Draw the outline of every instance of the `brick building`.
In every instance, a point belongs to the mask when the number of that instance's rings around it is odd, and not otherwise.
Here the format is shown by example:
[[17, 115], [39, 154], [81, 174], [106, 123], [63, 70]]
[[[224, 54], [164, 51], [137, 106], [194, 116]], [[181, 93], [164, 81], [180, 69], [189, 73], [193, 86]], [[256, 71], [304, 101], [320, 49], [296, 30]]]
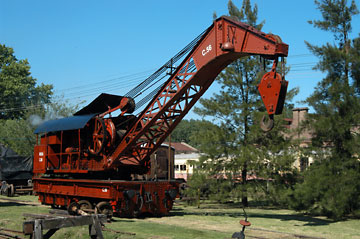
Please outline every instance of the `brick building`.
[[[288, 118], [284, 120], [289, 124], [285, 126], [291, 130], [289, 134], [289, 135], [284, 136], [292, 137], [290, 138], [295, 141], [295, 140], [299, 142], [300, 147], [308, 147], [311, 143], [312, 135], [310, 130], [302, 128], [302, 122], [307, 118], [309, 109], [306, 107], [302, 107], [298, 108], [295, 108], [292, 110], [293, 112], [292, 118]], [[299, 151], [299, 156], [297, 161], [296, 161], [294, 166], [300, 170], [302, 171], [312, 164], [314, 159], [311, 157], [306, 157], [302, 156]]]

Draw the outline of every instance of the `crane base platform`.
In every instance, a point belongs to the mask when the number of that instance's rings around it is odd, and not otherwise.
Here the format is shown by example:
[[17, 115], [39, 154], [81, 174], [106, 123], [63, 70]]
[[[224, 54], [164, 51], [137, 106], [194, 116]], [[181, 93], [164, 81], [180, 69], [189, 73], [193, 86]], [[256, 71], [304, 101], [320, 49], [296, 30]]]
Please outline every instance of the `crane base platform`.
[[179, 196], [179, 188], [180, 182], [175, 180], [153, 181], [133, 181], [111, 180], [95, 180], [73, 179], [45, 178], [33, 178], [34, 187], [34, 191], [39, 197], [39, 201], [43, 204], [50, 205], [54, 208], [59, 208], [66, 209], [71, 213], [75, 208], [87, 211], [95, 210], [98, 213], [108, 215], [108, 217], [116, 216], [123, 217], [137, 217], [143, 215], [147, 215], [160, 216], [167, 215], [172, 208], [175, 198]]

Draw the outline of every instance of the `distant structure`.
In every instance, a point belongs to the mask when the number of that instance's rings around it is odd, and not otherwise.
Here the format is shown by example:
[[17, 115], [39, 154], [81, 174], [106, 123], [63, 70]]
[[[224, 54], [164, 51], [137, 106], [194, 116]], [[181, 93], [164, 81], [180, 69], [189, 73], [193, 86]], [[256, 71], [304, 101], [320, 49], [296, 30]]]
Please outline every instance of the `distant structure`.
[[[298, 107], [300, 108], [295, 108], [292, 110], [293, 112], [292, 118], [288, 118], [284, 120], [289, 124], [285, 126], [290, 129], [292, 132], [288, 136], [292, 137], [292, 140], [296, 140], [300, 142], [300, 147], [308, 147], [311, 143], [312, 138], [312, 134], [311, 130], [303, 128], [304, 129], [301, 128], [302, 124], [303, 121], [307, 119], [309, 108], [305, 107]], [[301, 171], [305, 170], [305, 169], [313, 163], [314, 159], [311, 157], [305, 157], [299, 154], [299, 159], [296, 161], [294, 166], [300, 170]]]
[[304, 147], [308, 146], [311, 142], [311, 140], [312, 136], [310, 131], [308, 130], [299, 130], [299, 127], [301, 127], [302, 122], [307, 118], [308, 114], [309, 108], [305, 107], [300, 107], [302, 108], [294, 108], [293, 111], [292, 119], [288, 118], [284, 120], [288, 122], [287, 128], [296, 131], [291, 135], [293, 139], [298, 140], [300, 140], [300, 144], [303, 148]]
[[20, 156], [14, 151], [10, 148], [5, 146], [0, 143], [0, 195], [14, 196], [16, 192], [17, 194], [21, 193], [23, 194], [32, 192], [32, 184], [33, 158], [32, 156]]
[[[174, 177], [179, 179], [180, 178], [187, 180], [193, 174], [194, 168], [194, 162], [198, 162], [201, 155], [199, 151], [195, 148], [189, 145], [184, 142], [171, 142], [171, 150], [174, 154]], [[311, 143], [312, 138], [312, 134], [310, 130], [306, 129], [301, 129], [302, 122], [307, 119], [309, 108], [305, 107], [301, 107], [292, 109], [292, 118], [285, 118], [286, 125], [284, 126], [291, 130], [289, 134], [284, 136], [290, 137], [294, 140], [298, 140], [300, 143], [300, 147], [308, 147]], [[309, 166], [313, 163], [313, 157], [304, 157], [299, 152], [299, 156], [294, 165], [297, 168], [301, 171], [305, 170]], [[167, 154], [168, 148], [168, 142], [162, 144], [162, 148], [163, 152], [159, 154], [163, 155]]]
[[[173, 167], [174, 169], [174, 157], [175, 151], [174, 147], [169, 148], [168, 144], [162, 144], [156, 151], [156, 152], [151, 155], [150, 159], [151, 167], [150, 174], [144, 176], [152, 179], [167, 179], [171, 178], [170, 179], [175, 177]], [[170, 157], [170, 163], [169, 160], [169, 155]]]
[[[199, 160], [200, 156], [200, 152], [195, 148], [183, 142], [171, 142], [171, 147], [175, 149], [174, 168], [174, 173], [175, 178], [181, 178], [185, 180], [186, 180], [193, 174], [194, 168], [193, 162]], [[168, 145], [168, 143], [166, 143], [162, 145]]]

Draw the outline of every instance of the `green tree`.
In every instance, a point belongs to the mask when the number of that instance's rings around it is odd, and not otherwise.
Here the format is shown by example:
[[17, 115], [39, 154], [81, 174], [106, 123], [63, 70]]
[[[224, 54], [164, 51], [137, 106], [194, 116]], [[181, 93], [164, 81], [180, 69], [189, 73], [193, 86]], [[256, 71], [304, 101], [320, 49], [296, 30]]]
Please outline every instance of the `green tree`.
[[311, 52], [319, 58], [319, 62], [315, 68], [325, 73], [326, 77], [319, 82], [314, 92], [307, 100], [308, 104], [315, 110], [315, 114], [309, 115], [308, 126], [313, 132], [312, 145], [319, 151], [315, 157], [316, 162], [305, 174], [304, 181], [296, 187], [293, 197], [293, 207], [297, 209], [304, 209], [308, 211], [324, 214], [330, 217], [338, 219], [351, 213], [360, 215], [360, 167], [358, 158], [360, 154], [359, 121], [360, 123], [359, 74], [360, 51], [359, 38], [351, 40], [348, 36], [352, 29], [351, 25], [352, 17], [359, 13], [354, 0], [350, 4], [345, 0], [323, 0], [314, 2], [322, 15], [322, 20], [309, 21], [314, 27], [332, 33], [334, 38], [331, 42], [321, 46], [315, 46], [307, 42], [306, 43]]
[[78, 110], [78, 105], [73, 105], [68, 102], [53, 98], [51, 103], [42, 106], [37, 108], [28, 108], [25, 112], [22, 118], [18, 119], [14, 119], [0, 120], [0, 143], [11, 148], [20, 155], [28, 156], [33, 154], [34, 146], [36, 142], [36, 135], [33, 133], [37, 126], [46, 120], [49, 120], [64, 117], [68, 117]]
[[68, 116], [75, 112], [77, 107], [70, 104], [59, 99], [51, 98], [53, 86], [51, 85], [40, 84], [40, 86], [36, 86], [36, 79], [31, 76], [30, 70], [30, 66], [27, 60], [19, 60], [15, 57], [13, 49], [4, 45], [0, 44], [0, 143], [11, 148], [20, 155], [32, 155], [36, 138], [33, 132], [37, 125], [45, 120]]
[[[249, 190], [248, 177], [252, 174], [258, 176], [273, 177], [275, 172], [279, 172], [280, 164], [284, 170], [289, 169], [294, 158], [283, 150], [289, 147], [281, 132], [285, 128], [281, 127], [281, 120], [277, 119], [277, 124], [274, 130], [265, 135], [261, 132], [257, 123], [262, 115], [256, 112], [265, 110], [256, 87], [264, 73], [263, 65], [259, 56], [251, 56], [234, 61], [218, 76], [217, 81], [221, 86], [221, 91], [209, 99], [200, 99], [201, 107], [195, 108], [195, 112], [202, 116], [213, 117], [212, 122], [204, 122], [198, 134], [194, 136], [199, 143], [199, 149], [206, 154], [201, 162], [200, 169], [208, 172], [214, 182], [211, 183], [210, 193], [220, 200], [225, 200], [231, 197], [241, 199], [242, 203], [247, 207]], [[265, 22], [257, 23], [257, 5], [251, 6], [250, 0], [244, 0], [240, 9], [230, 0], [228, 4], [229, 15], [236, 20], [244, 22], [260, 30]], [[294, 89], [289, 95], [296, 93]], [[266, 158], [272, 163], [266, 162]], [[268, 192], [268, 188], [264, 190]]]
[[0, 125], [0, 143], [10, 148], [20, 155], [27, 156], [33, 155], [34, 146], [35, 144], [36, 138], [34, 134], [34, 129], [28, 121], [23, 119], [15, 119], [13, 120], [3, 120]]
[[176, 142], [184, 142], [196, 148], [200, 145], [198, 143], [195, 139], [194, 141], [194, 136], [197, 134], [200, 129], [201, 125], [202, 127], [202, 122], [203, 121], [199, 120], [189, 119], [191, 120], [182, 120], [172, 133], [171, 136], [171, 141]]
[[0, 119], [19, 119], [23, 117], [26, 111], [29, 106], [40, 105], [50, 102], [50, 98], [52, 94], [52, 85], [41, 84], [40, 86], [36, 86], [36, 79], [31, 76], [30, 70], [30, 66], [27, 60], [19, 60], [15, 57], [13, 49], [2, 44], [0, 44]]

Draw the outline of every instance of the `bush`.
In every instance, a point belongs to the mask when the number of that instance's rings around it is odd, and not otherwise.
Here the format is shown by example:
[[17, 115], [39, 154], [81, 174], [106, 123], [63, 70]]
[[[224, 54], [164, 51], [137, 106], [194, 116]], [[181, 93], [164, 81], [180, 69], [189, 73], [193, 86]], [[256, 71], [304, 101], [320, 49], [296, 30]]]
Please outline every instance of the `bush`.
[[304, 181], [296, 185], [294, 190], [289, 195], [289, 201], [290, 207], [296, 210], [302, 210], [312, 214], [323, 215], [338, 220], [343, 218], [348, 215], [357, 216], [360, 209], [360, 182], [359, 161], [352, 159], [347, 162], [338, 162], [342, 160], [332, 158], [316, 163], [310, 167], [304, 176]]

